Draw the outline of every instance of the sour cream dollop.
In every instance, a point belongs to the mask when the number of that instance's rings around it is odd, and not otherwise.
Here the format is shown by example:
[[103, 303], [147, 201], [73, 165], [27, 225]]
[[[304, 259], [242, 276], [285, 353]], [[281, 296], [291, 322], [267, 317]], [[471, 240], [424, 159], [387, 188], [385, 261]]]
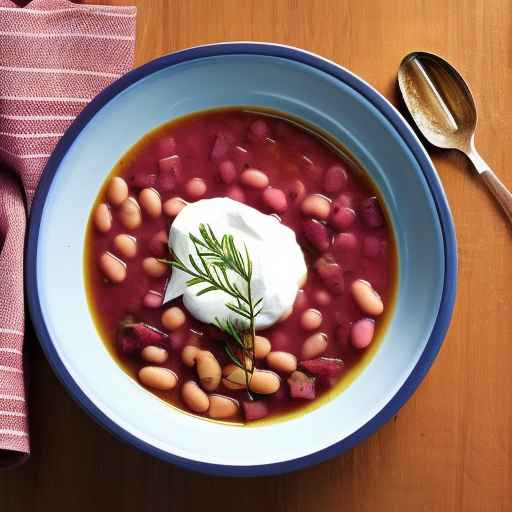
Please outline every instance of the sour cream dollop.
[[[189, 256], [197, 257], [194, 245], [189, 236], [190, 232], [199, 238], [199, 224], [209, 225], [219, 241], [225, 233], [232, 235], [238, 249], [244, 254], [244, 244], [246, 245], [253, 264], [252, 287], [252, 297], [254, 301], [263, 298], [262, 312], [256, 318], [255, 326], [258, 330], [271, 326], [288, 310], [293, 306], [300, 283], [306, 274], [307, 269], [302, 251], [296, 240], [295, 233], [289, 228], [283, 225], [274, 217], [264, 214], [253, 208], [228, 198], [214, 198], [201, 200], [190, 204], [181, 210], [172, 224], [169, 235], [169, 246], [171, 251], [190, 268]], [[174, 269], [165, 293], [164, 303], [183, 295], [183, 304], [193, 317], [204, 323], [215, 323], [215, 319], [241, 321], [240, 316], [226, 308], [226, 303], [233, 302], [233, 298], [225, 292], [218, 290], [206, 293], [198, 297], [196, 293], [209, 285], [203, 283], [189, 287], [185, 283], [192, 277], [179, 269]], [[236, 283], [242, 291], [246, 290], [244, 280], [231, 271], [227, 271], [230, 281]]]

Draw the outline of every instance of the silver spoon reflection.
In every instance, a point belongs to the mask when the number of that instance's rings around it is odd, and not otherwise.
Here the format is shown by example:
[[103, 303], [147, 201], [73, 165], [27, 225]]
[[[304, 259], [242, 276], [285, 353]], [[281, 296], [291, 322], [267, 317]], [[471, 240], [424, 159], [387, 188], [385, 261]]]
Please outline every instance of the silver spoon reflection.
[[477, 152], [474, 143], [474, 138], [477, 120], [476, 106], [468, 86], [462, 77], [448, 62], [433, 54], [422, 52], [414, 52], [407, 55], [401, 62], [398, 73], [398, 83], [405, 103], [418, 128], [426, 139], [435, 146], [446, 149], [456, 149], [464, 153], [470, 159], [478, 173], [501, 206], [512, 223], [512, 195]]

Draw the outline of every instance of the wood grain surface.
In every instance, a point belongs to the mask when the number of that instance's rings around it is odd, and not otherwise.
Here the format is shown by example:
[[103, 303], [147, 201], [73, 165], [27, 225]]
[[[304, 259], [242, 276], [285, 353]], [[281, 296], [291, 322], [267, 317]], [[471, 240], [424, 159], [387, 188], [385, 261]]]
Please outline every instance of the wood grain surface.
[[[133, 511], [316, 511], [512, 511], [512, 347], [512, 242], [510, 226], [483, 184], [478, 181], [464, 157], [454, 152], [434, 151], [428, 147], [443, 183], [455, 218], [459, 248], [459, 288], [454, 320], [438, 359], [417, 392], [390, 423], [353, 450], [319, 466], [285, 476], [235, 480], [197, 475], [160, 462], [122, 443], [98, 426], [73, 402], [52, 373], [33, 335], [28, 341], [32, 349], [31, 418], [33, 455], [23, 467], [0, 475], [0, 510], [19, 512], [61, 510], [88, 511], [112, 510]], [[479, 109], [478, 150], [505, 183], [512, 186], [511, 145], [512, 127], [512, 2], [491, 0], [455, 1], [445, 0], [401, 1], [391, 0], [138, 0], [137, 65], [160, 55], [197, 44], [230, 40], [272, 41], [302, 47], [342, 64], [369, 82], [401, 109], [396, 90], [396, 71], [402, 57], [412, 50], [434, 51], [450, 60], [470, 83]]]

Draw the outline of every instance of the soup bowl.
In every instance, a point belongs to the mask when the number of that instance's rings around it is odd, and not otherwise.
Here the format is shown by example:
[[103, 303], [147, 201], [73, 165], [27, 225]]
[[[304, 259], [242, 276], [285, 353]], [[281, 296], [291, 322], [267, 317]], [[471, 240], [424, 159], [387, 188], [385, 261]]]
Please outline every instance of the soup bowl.
[[[425, 150], [399, 113], [370, 86], [345, 69], [318, 56], [291, 47], [259, 43], [224, 43], [188, 49], [153, 61], [125, 75], [101, 93], [83, 110], [59, 143], [49, 161], [33, 203], [29, 229], [26, 265], [27, 298], [33, 323], [49, 362], [69, 392], [92, 417], [120, 438], [153, 455], [177, 465], [207, 473], [240, 476], [283, 473], [311, 465], [343, 452], [375, 431], [395, 414], [422, 380], [440, 348], [452, 314], [456, 284], [456, 243], [451, 215], [439, 179]], [[228, 425], [197, 419], [159, 401], [119, 368], [101, 340], [87, 304], [83, 270], [86, 227], [92, 205], [108, 173], [123, 154], [148, 131], [169, 120], [192, 112], [235, 105], [248, 105], [277, 110], [301, 119], [340, 141], [368, 172], [387, 207], [397, 244], [398, 268], [396, 304], [378, 351], [353, 383], [320, 407], [291, 419], [252, 427]]]

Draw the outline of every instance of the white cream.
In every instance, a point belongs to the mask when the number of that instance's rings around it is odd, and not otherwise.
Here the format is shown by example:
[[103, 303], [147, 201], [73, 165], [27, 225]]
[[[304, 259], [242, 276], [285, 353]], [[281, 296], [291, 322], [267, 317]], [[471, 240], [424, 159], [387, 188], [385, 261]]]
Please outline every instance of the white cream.
[[[238, 249], [242, 250], [245, 242], [253, 263], [252, 294], [254, 301], [263, 296], [263, 309], [256, 319], [256, 328], [261, 329], [271, 326], [293, 305], [299, 286], [307, 271], [302, 251], [292, 230], [282, 224], [274, 217], [264, 214], [253, 208], [228, 198], [212, 198], [192, 203], [183, 208], [172, 224], [169, 236], [169, 246], [172, 252], [189, 266], [189, 255], [197, 257], [189, 233], [199, 236], [199, 224], [208, 224], [219, 239], [226, 233], [233, 236]], [[240, 320], [240, 316], [227, 309], [225, 304], [234, 300], [223, 291], [212, 291], [198, 297], [195, 294], [208, 285], [204, 284], [187, 287], [186, 282], [191, 276], [180, 270], [174, 269], [165, 293], [165, 303], [183, 294], [183, 302], [188, 311], [197, 319], [205, 323], [214, 323], [216, 318], [223, 319]], [[244, 280], [229, 270], [228, 275], [231, 281], [236, 282], [241, 290], [245, 290]]]

